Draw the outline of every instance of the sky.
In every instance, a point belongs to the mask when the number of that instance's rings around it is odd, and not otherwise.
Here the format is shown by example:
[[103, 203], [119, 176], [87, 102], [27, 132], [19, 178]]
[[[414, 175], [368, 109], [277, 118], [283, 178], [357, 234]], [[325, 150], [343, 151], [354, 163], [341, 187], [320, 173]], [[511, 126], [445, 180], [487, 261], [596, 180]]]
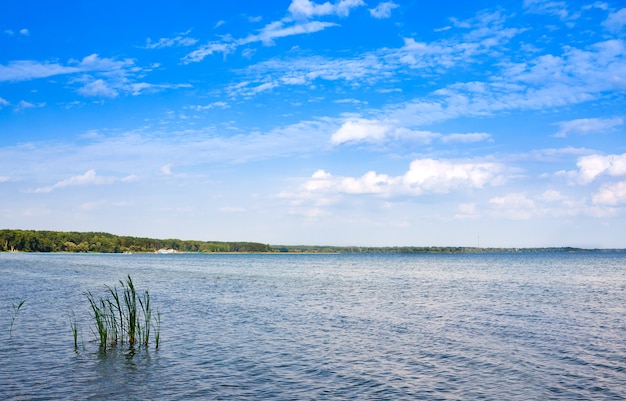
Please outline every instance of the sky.
[[0, 16], [0, 228], [70, 231], [102, 231], [120, 235], [222, 241], [252, 241], [278, 245], [549, 247], [626, 248], [626, 9], [621, 1], [510, 0], [506, 1], [339, 0], [208, 1], [74, 1], [58, 2], [25, 0], [4, 2]]

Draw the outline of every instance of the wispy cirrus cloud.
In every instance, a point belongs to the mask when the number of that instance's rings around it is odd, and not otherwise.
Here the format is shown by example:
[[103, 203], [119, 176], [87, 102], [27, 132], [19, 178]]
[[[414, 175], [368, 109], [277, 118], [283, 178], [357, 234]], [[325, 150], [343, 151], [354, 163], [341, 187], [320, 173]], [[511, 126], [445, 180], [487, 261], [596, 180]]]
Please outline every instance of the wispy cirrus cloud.
[[487, 141], [492, 141], [491, 135], [487, 133], [460, 133], [444, 134], [425, 130], [411, 129], [401, 126], [401, 121], [368, 119], [358, 118], [350, 118], [345, 121], [338, 130], [333, 133], [330, 139], [331, 143], [335, 145], [366, 143], [383, 143], [388, 141], [401, 142], [411, 142], [423, 144], [430, 144], [433, 140], [438, 140], [445, 144], [451, 144], [455, 143], [466, 144]]
[[184, 47], [191, 46], [195, 45], [198, 41], [198, 39], [192, 38], [187, 36], [191, 31], [186, 31], [172, 38], [161, 38], [155, 42], [150, 38], [146, 39], [146, 43], [144, 48], [149, 49], [154, 49], [174, 47]]
[[614, 118], [605, 119], [599, 118], [586, 118], [560, 122], [556, 124], [560, 127], [558, 132], [554, 135], [555, 137], [564, 138], [571, 134], [586, 134], [605, 133], [612, 130], [614, 128], [623, 125], [624, 121], [622, 117], [616, 117]]
[[97, 185], [110, 184], [116, 181], [116, 179], [112, 177], [102, 177], [97, 175], [95, 170], [91, 169], [81, 175], [71, 177], [60, 181], [50, 186], [37, 188], [32, 192], [39, 193], [48, 193], [54, 190], [73, 186], [92, 185]]
[[337, 24], [329, 22], [315, 21], [297, 22], [290, 20], [282, 20], [270, 23], [256, 33], [239, 39], [234, 39], [230, 38], [226, 40], [216, 41], [210, 42], [199, 47], [185, 56], [182, 61], [186, 64], [194, 62], [199, 62], [208, 56], [218, 53], [225, 55], [232, 53], [239, 47], [250, 44], [260, 42], [267, 46], [273, 45], [275, 39], [296, 35], [315, 33], [330, 27], [338, 26]]
[[523, 7], [529, 12], [537, 14], [543, 14], [555, 16], [562, 20], [567, 19], [570, 15], [567, 5], [566, 1], [554, 0], [524, 0]]
[[101, 57], [95, 53], [78, 60], [71, 59], [65, 64], [55, 62], [28, 60], [11, 61], [6, 65], [0, 65], [0, 82], [15, 82], [59, 76], [69, 76], [70, 84], [78, 84], [77, 91], [81, 96], [114, 98], [121, 93], [136, 95], [143, 93], [191, 86], [187, 84], [155, 84], [138, 81], [150, 68], [138, 67], [133, 59], [121, 59]]
[[[208, 56], [218, 53], [225, 56], [236, 51], [240, 47], [255, 43], [262, 43], [265, 47], [274, 45], [276, 39], [292, 36], [315, 33], [333, 27], [340, 25], [333, 22], [314, 20], [313, 17], [333, 16], [344, 17], [348, 16], [353, 8], [366, 5], [362, 0], [340, 0], [333, 3], [327, 2], [319, 4], [309, 0], [293, 0], [288, 9], [288, 15], [282, 19], [268, 23], [256, 32], [241, 38], [223, 37], [219, 40], [209, 42], [188, 53], [182, 60], [185, 64], [201, 61]], [[245, 50], [250, 55], [250, 49]]]
[[[500, 56], [499, 49], [504, 46], [515, 36], [525, 30], [521, 28], [508, 28], [504, 26], [508, 18], [499, 12], [482, 13], [476, 17], [462, 22], [457, 21], [461, 33], [455, 37], [429, 42], [420, 42], [412, 38], [404, 38], [402, 46], [397, 48], [386, 48], [347, 57], [343, 55], [337, 58], [320, 56], [293, 57], [269, 60], [252, 65], [240, 72], [253, 87], [270, 82], [275, 86], [310, 85], [317, 81], [339, 81], [351, 86], [373, 86], [392, 77], [399, 82], [405, 79], [414, 79], [416, 75], [443, 73], [463, 63], [464, 68], [473, 63], [483, 63], [486, 55]], [[255, 35], [250, 37], [259, 40]], [[411, 68], [407, 72], [406, 65]]]

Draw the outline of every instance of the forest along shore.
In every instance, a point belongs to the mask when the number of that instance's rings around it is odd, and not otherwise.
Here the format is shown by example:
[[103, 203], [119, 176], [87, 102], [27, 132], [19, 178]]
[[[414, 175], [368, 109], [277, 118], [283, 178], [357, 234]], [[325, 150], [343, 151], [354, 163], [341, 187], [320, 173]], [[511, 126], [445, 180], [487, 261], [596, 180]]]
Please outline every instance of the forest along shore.
[[237, 242], [160, 239], [116, 235], [102, 232], [73, 232], [4, 229], [0, 231], [0, 252], [65, 252], [88, 253], [163, 253], [167, 254], [186, 253], [298, 253], [331, 254], [344, 253], [348, 254], [363, 253], [441, 254], [472, 253], [517, 253], [540, 252], [622, 252], [626, 254], [626, 249], [588, 249], [568, 247], [524, 248], [443, 247], [439, 246], [415, 247], [411, 246], [395, 247], [326, 246], [312, 245], [272, 245], [255, 242]]

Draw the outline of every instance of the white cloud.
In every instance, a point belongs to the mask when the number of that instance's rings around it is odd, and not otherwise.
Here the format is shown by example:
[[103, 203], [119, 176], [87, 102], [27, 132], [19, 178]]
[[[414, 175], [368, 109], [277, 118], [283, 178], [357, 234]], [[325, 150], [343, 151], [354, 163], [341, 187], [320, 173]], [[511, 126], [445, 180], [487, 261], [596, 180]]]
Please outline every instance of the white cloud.
[[20, 111], [32, 108], [36, 108], [45, 107], [47, 103], [39, 103], [35, 104], [24, 100], [21, 100], [17, 105], [14, 110], [16, 111]]
[[24, 28], [23, 30], [22, 28], [19, 32], [21, 35], [28, 36], [30, 33], [28, 29]]
[[392, 128], [388, 125], [377, 121], [363, 119], [347, 120], [332, 136], [330, 141], [334, 144], [340, 144], [348, 142], [377, 141], [381, 141]]
[[383, 2], [379, 3], [376, 7], [369, 10], [371, 16], [378, 19], [389, 18], [391, 15], [391, 11], [399, 6], [392, 1]]
[[116, 60], [109, 58], [101, 58], [96, 54], [92, 54], [80, 60], [71, 60], [65, 65], [57, 63], [43, 62], [28, 60], [11, 61], [5, 66], [0, 64], [0, 82], [5, 81], [21, 81], [60, 75], [100, 71], [110, 73], [124, 71], [134, 65], [134, 61], [129, 59], [123, 60]]
[[602, 25], [610, 31], [614, 33], [619, 33], [626, 25], [626, 8], [622, 8], [619, 11], [609, 14], [608, 18], [604, 21]]
[[114, 89], [109, 86], [103, 79], [97, 79], [86, 84], [81, 88], [78, 89], [78, 93], [84, 96], [91, 97], [103, 97], [114, 98], [118, 96], [118, 92]]
[[[318, 4], [309, 0], [293, 0], [288, 9], [289, 13], [296, 19], [288, 17], [268, 23], [256, 33], [237, 39], [227, 36], [220, 41], [214, 41], [200, 47], [186, 55], [183, 59], [184, 63], [198, 62], [215, 53], [229, 54], [233, 52], [239, 47], [260, 42], [266, 46], [273, 46], [275, 39], [296, 35], [309, 34], [324, 30], [330, 27], [335, 27], [340, 25], [331, 22], [315, 21], [309, 21], [308, 18], [317, 16], [334, 15], [344, 17], [349, 15], [351, 9], [366, 4], [361, 0], [341, 0], [334, 3], [326, 2], [322, 4]], [[253, 55], [253, 49], [244, 49], [245, 57]]]
[[42, 63], [37, 61], [25, 60], [18, 61], [13, 61], [6, 65], [0, 65], [0, 82], [7, 81], [21, 81], [47, 77], [64, 74], [69, 74], [79, 72], [82, 70], [77, 66], [66, 66], [55, 63]]
[[158, 41], [154, 42], [149, 38], [146, 41], [145, 49], [149, 49], [165, 48], [172, 47], [183, 47], [195, 45], [198, 41], [197, 39], [185, 36], [188, 32], [184, 33], [186, 34], [179, 35], [173, 38], [160, 38]]
[[221, 101], [210, 103], [206, 105], [197, 105], [187, 106], [187, 108], [192, 109], [198, 111], [207, 110], [215, 108], [219, 108], [223, 109], [228, 108], [230, 107], [228, 103]]
[[206, 57], [215, 53], [221, 53], [226, 55], [234, 51], [235, 47], [237, 47], [230, 43], [213, 42], [202, 46], [186, 55], [183, 59], [184, 63], [198, 62], [203, 60]]
[[227, 206], [219, 208], [219, 211], [222, 213], [244, 213], [248, 211], [246, 208], [240, 207]]
[[288, 9], [291, 14], [297, 17], [308, 17], [315, 16], [326, 15], [330, 14], [334, 12], [334, 7], [331, 3], [327, 2], [321, 4], [317, 4], [309, 0], [293, 0]]
[[329, 27], [339, 26], [334, 23], [315, 21], [294, 24], [285, 26], [284, 21], [277, 21], [271, 23], [266, 26], [257, 34], [251, 35], [236, 42], [238, 46], [244, 45], [256, 42], [261, 42], [265, 45], [274, 45], [274, 39], [290, 36], [313, 33], [324, 30]]
[[543, 192], [538, 198], [538, 199], [543, 201], [546, 202], [561, 202], [566, 200], [568, 198], [559, 192], [559, 191], [552, 189]]
[[476, 203], [462, 203], [457, 206], [457, 213], [455, 216], [456, 219], [473, 219], [479, 217], [479, 212], [478, 212]]
[[161, 173], [162, 173], [165, 175], [172, 175], [172, 173], [171, 169], [172, 165], [170, 164], [166, 164], [160, 168]]
[[588, 184], [600, 176], [605, 175], [616, 177], [626, 175], [626, 153], [619, 155], [608, 155], [604, 156], [600, 155], [590, 155], [579, 158], [577, 162], [577, 166], [579, 170], [576, 175], [579, 182], [583, 184]]
[[538, 14], [542, 14], [553, 15], [558, 17], [562, 20], [566, 20], [569, 14], [567, 8], [567, 4], [565, 1], [543, 0], [524, 0], [523, 6], [529, 12]]
[[336, 177], [323, 170], [317, 170], [300, 188], [300, 192], [289, 196], [296, 198], [302, 198], [305, 193], [309, 197], [314, 195], [345, 194], [373, 194], [387, 197], [398, 195], [410, 195], [417, 196], [427, 193], [443, 194], [462, 189], [476, 189], [503, 184], [506, 180], [506, 168], [498, 163], [425, 159], [417, 159], [410, 163], [409, 170], [402, 176], [391, 176], [370, 171], [359, 177]]
[[[187, 54], [183, 59], [183, 63], [200, 62], [205, 58], [215, 53], [220, 53], [227, 55], [234, 52], [238, 47], [261, 41], [265, 45], [270, 46], [274, 44], [274, 39], [290, 36], [313, 33], [323, 30], [329, 27], [339, 26], [337, 24], [328, 22], [313, 21], [309, 22], [296, 22], [286, 26], [285, 21], [276, 21], [267, 25], [256, 34], [252, 34], [244, 38], [235, 40], [231, 39], [221, 42], [210, 42]], [[251, 55], [251, 49], [246, 49], [246, 54]]]
[[516, 220], [525, 220], [529, 219], [539, 212], [536, 208], [535, 202], [527, 197], [525, 193], [511, 193], [501, 197], [495, 197], [489, 200], [489, 204], [493, 206], [498, 216]]
[[558, 124], [560, 128], [555, 137], [565, 138], [569, 134], [605, 133], [615, 127], [623, 125], [624, 121], [620, 116], [615, 118], [608, 119], [594, 118], [588, 118], [559, 122]]
[[28, 60], [12, 61], [5, 65], [0, 65], [0, 82], [6, 81], [13, 82], [52, 77], [60, 75], [73, 75], [69, 83], [77, 83], [81, 85], [77, 91], [80, 95], [91, 97], [107, 97], [112, 98], [118, 96], [121, 91], [135, 95], [145, 92], [154, 92], [166, 89], [172, 89], [191, 86], [187, 84], [154, 84], [143, 82], [134, 82], [137, 78], [150, 70], [135, 66], [134, 60], [130, 59], [118, 60], [111, 58], [102, 58], [96, 54], [92, 54], [80, 60], [70, 60], [65, 64]]
[[419, 159], [412, 162], [408, 171], [403, 177], [403, 183], [414, 193], [430, 192], [439, 193], [445, 193], [462, 188], [482, 188], [488, 185], [492, 186], [501, 185], [506, 181], [505, 168], [501, 164], [489, 162], [468, 162], [447, 160]]
[[491, 135], [487, 133], [466, 133], [464, 134], [458, 133], [452, 134], [445, 135], [440, 138], [443, 143], [473, 143], [478, 142], [487, 141], [491, 140]]
[[74, 176], [64, 180], [58, 182], [52, 186], [39, 188], [34, 191], [36, 193], [46, 193], [50, 192], [54, 190], [68, 187], [73, 186], [78, 186], [94, 184], [110, 184], [114, 182], [116, 178], [106, 177], [98, 177], [94, 169], [88, 170], [85, 174], [78, 176]]
[[626, 181], [622, 181], [616, 183], [606, 184], [602, 185], [600, 189], [597, 193], [593, 195], [592, 200], [593, 203], [599, 205], [609, 205], [613, 206], [626, 204]]
[[395, 127], [396, 122], [390, 121], [371, 120], [358, 118], [346, 120], [336, 132], [330, 138], [332, 144], [339, 145], [347, 143], [352, 144], [365, 142], [366, 143], [380, 143], [386, 141], [417, 142], [417, 143], [428, 144], [434, 139], [442, 137], [442, 135], [431, 131], [415, 130], [402, 127]]
[[352, 8], [366, 5], [362, 0], [340, 0], [334, 3], [327, 2], [320, 4], [318, 4], [310, 0], [293, 0], [288, 9], [288, 10], [295, 18], [308, 18], [317, 16], [334, 15], [343, 17], [348, 16]]

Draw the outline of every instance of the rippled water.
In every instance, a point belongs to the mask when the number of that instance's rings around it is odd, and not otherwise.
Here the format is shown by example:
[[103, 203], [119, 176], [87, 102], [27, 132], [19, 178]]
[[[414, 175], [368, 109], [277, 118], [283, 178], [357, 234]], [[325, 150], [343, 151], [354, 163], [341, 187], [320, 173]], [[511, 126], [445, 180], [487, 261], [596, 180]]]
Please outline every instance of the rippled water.
[[[527, 400], [622, 399], [626, 398], [626, 254], [380, 255], [122, 255], [0, 254], [0, 400], [155, 400], [224, 399], [333, 400], [340, 399], [439, 400], [458, 399]], [[162, 313], [161, 348], [140, 349], [133, 354], [122, 346], [103, 354], [92, 340], [85, 290], [99, 291], [123, 278], [130, 273], [138, 289], [147, 289]], [[82, 347], [75, 353], [69, 318], [71, 310], [77, 315], [82, 333]], [[15, 320], [12, 336], [8, 333], [15, 303], [26, 299]]]

